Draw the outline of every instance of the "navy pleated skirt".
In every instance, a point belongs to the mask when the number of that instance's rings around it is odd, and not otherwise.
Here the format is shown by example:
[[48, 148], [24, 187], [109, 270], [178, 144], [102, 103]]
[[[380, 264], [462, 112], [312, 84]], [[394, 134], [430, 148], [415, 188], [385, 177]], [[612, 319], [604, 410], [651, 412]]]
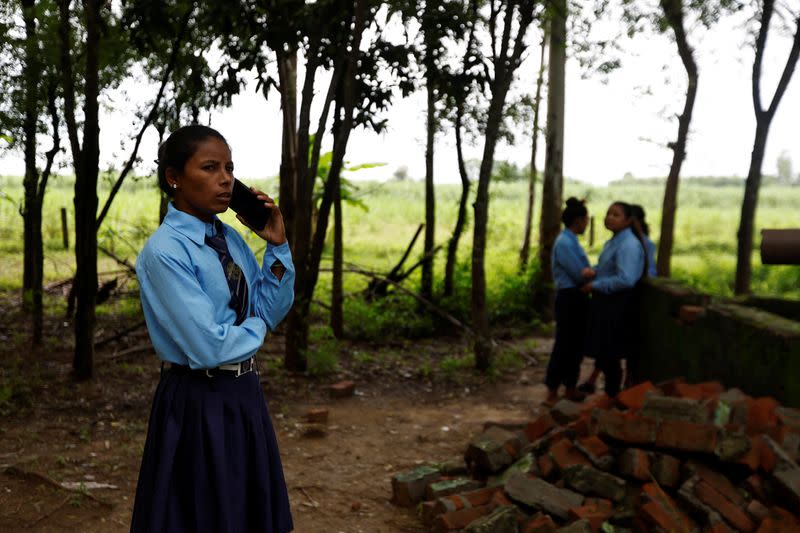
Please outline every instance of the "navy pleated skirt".
[[216, 376], [209, 378], [202, 373], [165, 370], [155, 393], [136, 494], [131, 527], [131, 532], [255, 532], [284, 533], [294, 529], [278, 446], [257, 373], [252, 372], [239, 376]]
[[587, 353], [599, 361], [604, 359], [611, 358], [621, 359], [626, 357], [630, 354], [638, 325], [638, 318], [635, 312], [633, 294], [633, 290], [628, 289], [609, 294], [594, 292], [591, 299], [590, 308], [590, 317]]

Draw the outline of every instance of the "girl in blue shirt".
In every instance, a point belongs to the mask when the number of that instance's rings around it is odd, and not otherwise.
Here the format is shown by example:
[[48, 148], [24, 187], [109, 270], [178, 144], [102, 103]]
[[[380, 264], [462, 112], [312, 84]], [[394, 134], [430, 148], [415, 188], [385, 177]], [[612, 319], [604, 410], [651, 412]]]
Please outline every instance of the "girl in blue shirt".
[[583, 400], [583, 395], [576, 388], [585, 341], [588, 306], [588, 295], [580, 291], [580, 287], [585, 284], [584, 273], [589, 267], [589, 261], [576, 236], [584, 233], [588, 223], [588, 212], [584, 204], [573, 197], [567, 200], [561, 219], [565, 228], [555, 241], [552, 254], [552, 269], [556, 288], [555, 311], [556, 329], [555, 340], [548, 366], [545, 381], [549, 393], [545, 402], [549, 406], [557, 402], [559, 386], [565, 385], [565, 397], [574, 400]]
[[590, 314], [590, 336], [589, 353], [595, 357], [597, 366], [605, 377], [605, 393], [613, 397], [619, 393], [622, 378], [621, 359], [630, 353], [630, 342], [634, 332], [633, 307], [633, 288], [647, 272], [647, 259], [641, 235], [634, 232], [639, 230], [635, 225], [631, 206], [623, 202], [614, 202], [609, 208], [604, 222], [606, 228], [613, 232], [614, 236], [604, 244], [596, 269], [588, 274], [593, 280], [582, 287], [584, 293], [593, 293]]
[[282, 533], [294, 529], [277, 443], [253, 357], [267, 334], [284, 318], [293, 302], [294, 269], [280, 210], [264, 192], [253, 191], [272, 213], [264, 228], [249, 228], [267, 242], [262, 268], [241, 236], [215, 216], [229, 208], [234, 181], [230, 147], [219, 132], [204, 126], [194, 125], [178, 129], [159, 147], [158, 172], [159, 187], [173, 199], [163, 222], [146, 243], [136, 262], [143, 311], [153, 346], [162, 363], [162, 375], [155, 392], [136, 493], [131, 526], [131, 532], [224, 532], [252, 531]]
[[638, 227], [639, 232], [642, 236], [642, 239], [646, 248], [648, 267], [648, 277], [657, 277], [656, 264], [656, 246], [649, 236], [649, 226], [645, 220], [646, 214], [642, 206], [634, 204], [631, 207], [633, 216]]

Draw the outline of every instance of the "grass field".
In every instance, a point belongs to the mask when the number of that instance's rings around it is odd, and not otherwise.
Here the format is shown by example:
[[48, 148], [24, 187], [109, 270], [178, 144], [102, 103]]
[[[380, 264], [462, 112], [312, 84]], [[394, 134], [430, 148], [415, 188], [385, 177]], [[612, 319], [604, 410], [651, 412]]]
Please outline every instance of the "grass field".
[[[680, 185], [672, 274], [700, 289], [719, 295], [730, 295], [735, 266], [736, 238], [743, 185], [714, 186], [688, 179]], [[388, 271], [398, 260], [424, 216], [424, 187], [420, 181], [378, 183], [356, 182], [356, 195], [367, 207], [366, 211], [354, 205], [346, 205], [344, 211], [345, 261], [379, 271]], [[491, 184], [487, 258], [487, 284], [490, 294], [517, 276], [518, 250], [522, 240], [527, 184], [518, 182]], [[99, 244], [132, 261], [148, 236], [157, 226], [159, 198], [152, 177], [129, 182], [123, 187], [99, 233]], [[588, 248], [588, 235], [582, 239], [592, 259], [596, 259], [603, 243], [611, 234], [601, 226], [605, 210], [611, 201], [618, 199], [641, 204], [646, 209], [653, 238], [657, 243], [664, 183], [654, 180], [638, 180], [599, 187], [573, 181], [565, 184], [565, 196], [587, 197], [590, 214], [596, 216], [596, 236], [594, 246]], [[0, 288], [15, 289], [21, 285], [23, 224], [18, 211], [23, 195], [21, 178], [0, 176]], [[74, 251], [62, 249], [60, 208], [67, 207], [69, 224], [73, 224], [72, 201], [72, 179], [64, 177], [53, 177], [45, 198], [43, 229], [45, 245], [45, 281], [54, 281], [69, 277], [74, 269]], [[770, 185], [762, 188], [757, 215], [757, 228], [799, 227], [800, 187]], [[758, 294], [800, 297], [800, 266], [762, 266], [757, 251], [759, 237], [757, 233], [752, 290]], [[438, 185], [437, 191], [436, 241], [445, 244], [454, 226], [460, 185]], [[461, 276], [466, 282], [472, 235], [471, 224], [463, 236], [460, 248]], [[345, 276], [346, 291], [354, 291], [366, 285], [365, 278], [353, 274]], [[317, 299], [326, 301], [330, 283], [328, 274], [322, 274]], [[100, 254], [100, 273], [119, 269], [115, 262]], [[278, 190], [275, 179], [252, 183], [270, 192]], [[437, 280], [442, 277], [445, 255], [443, 250], [436, 259]], [[107, 197], [109, 185], [105, 183], [99, 189], [100, 205]], [[255, 250], [262, 246], [260, 239], [250, 234], [248, 239]], [[225, 221], [241, 228], [230, 212], [221, 216]], [[421, 237], [412, 256], [418, 257], [422, 246]]]

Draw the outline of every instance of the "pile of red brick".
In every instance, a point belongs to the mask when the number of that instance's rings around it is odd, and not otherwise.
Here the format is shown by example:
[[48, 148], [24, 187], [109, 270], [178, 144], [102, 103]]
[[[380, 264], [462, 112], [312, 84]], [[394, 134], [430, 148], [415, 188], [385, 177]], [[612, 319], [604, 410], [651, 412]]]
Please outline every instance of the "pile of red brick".
[[695, 531], [800, 532], [800, 410], [780, 406], [773, 398], [752, 398], [735, 389], [725, 391], [719, 383], [688, 384], [676, 379], [656, 386], [648, 381], [622, 392], [616, 400], [598, 394], [579, 404], [562, 399], [551, 410], [530, 421], [490, 422], [469, 444], [462, 460], [423, 467], [392, 477], [393, 499], [398, 506], [419, 506], [422, 521], [434, 531], [507, 532], [597, 532], [646, 531], [691, 532]]

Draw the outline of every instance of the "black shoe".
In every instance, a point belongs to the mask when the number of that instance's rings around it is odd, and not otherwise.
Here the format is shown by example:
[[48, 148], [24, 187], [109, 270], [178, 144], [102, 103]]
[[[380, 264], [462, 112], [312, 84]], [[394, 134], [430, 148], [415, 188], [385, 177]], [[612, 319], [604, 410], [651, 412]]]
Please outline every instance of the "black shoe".
[[596, 389], [595, 385], [589, 382], [585, 382], [577, 386], [577, 390], [584, 393], [588, 394], [592, 394], [595, 393]]

